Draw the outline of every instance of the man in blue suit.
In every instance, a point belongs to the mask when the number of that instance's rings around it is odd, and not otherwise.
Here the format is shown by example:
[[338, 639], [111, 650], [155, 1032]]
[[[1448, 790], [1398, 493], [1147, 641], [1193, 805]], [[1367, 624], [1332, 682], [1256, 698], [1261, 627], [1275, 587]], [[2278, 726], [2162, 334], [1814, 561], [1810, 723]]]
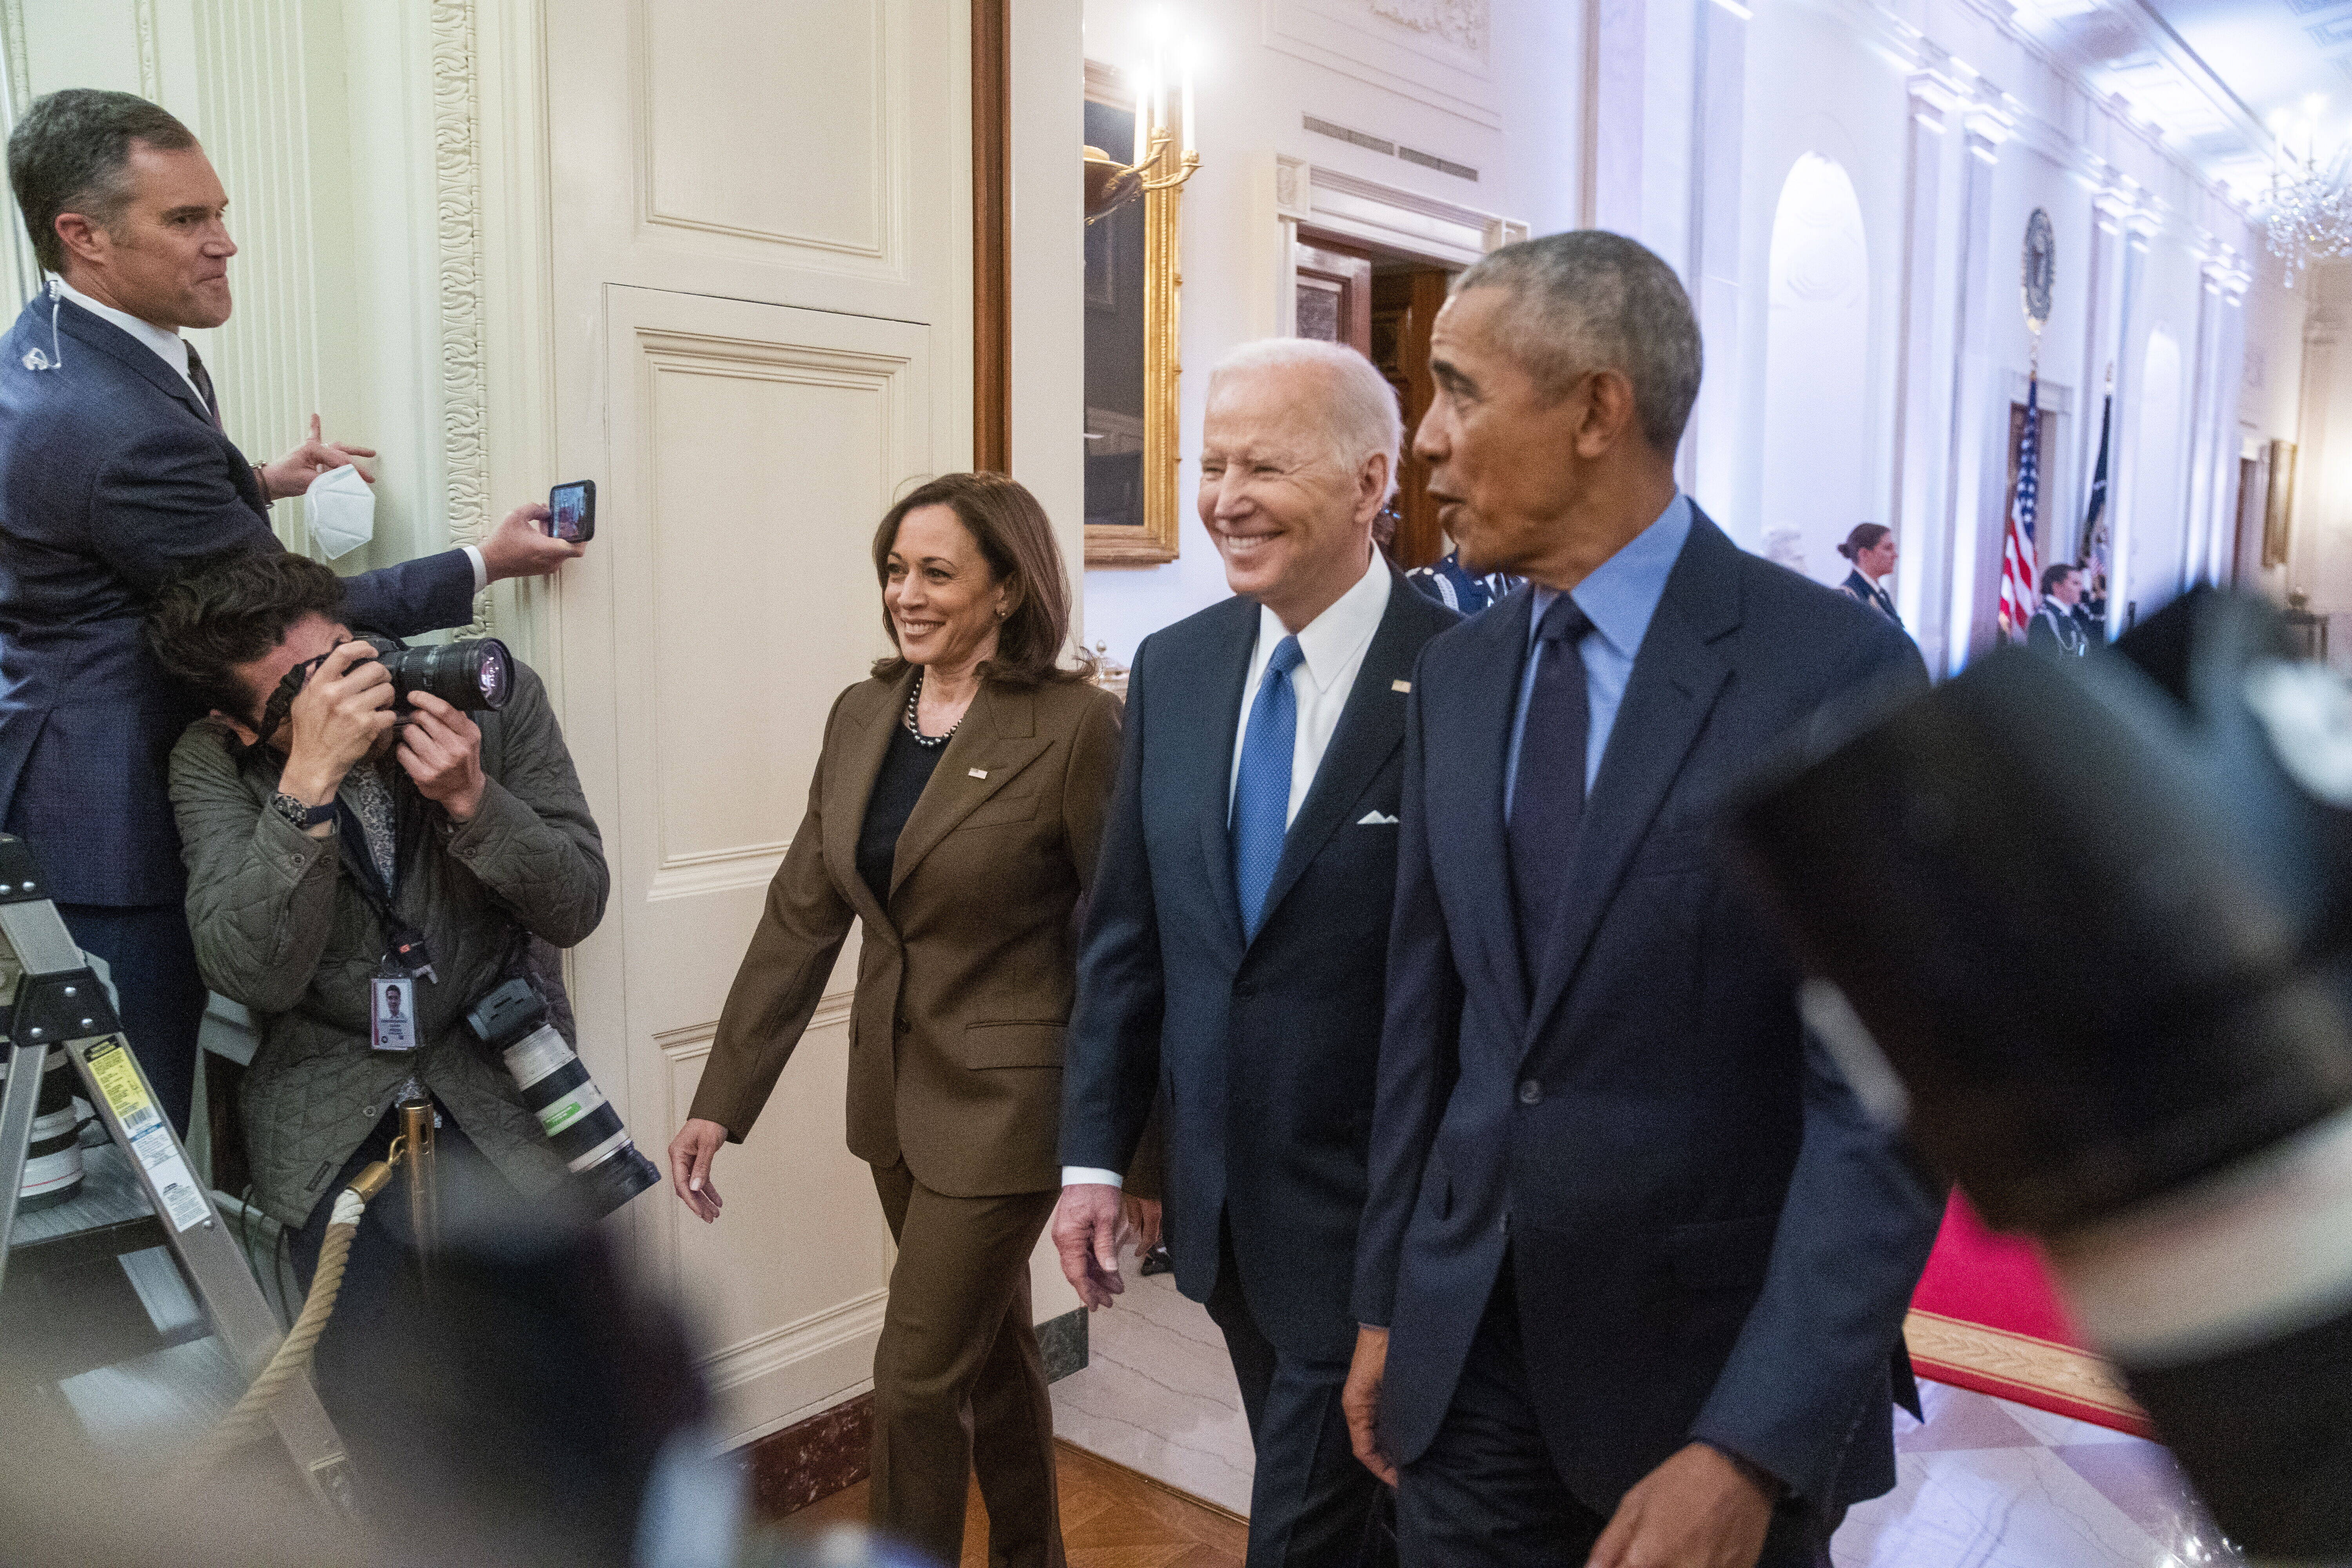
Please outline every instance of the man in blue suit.
[[1213, 371], [1203, 431], [1199, 510], [1237, 595], [1146, 638], [1132, 664], [1119, 773], [1090, 905], [1065, 1070], [1064, 1195], [1052, 1228], [1070, 1280], [1091, 1308], [1118, 1292], [1118, 1187], [1158, 1095], [1165, 1095], [1164, 1226], [1180, 1289], [1207, 1305], [1231, 1352], [1256, 1452], [1247, 1559], [1251, 1568], [1379, 1562], [1373, 1478], [1351, 1458], [1339, 1398], [1356, 1334], [1348, 1302], [1365, 1179], [1395, 856], [1405, 698], [1415, 656], [1456, 616], [1412, 590], [1372, 546], [1372, 525], [1390, 489], [1402, 433], [1392, 393], [1369, 361], [1339, 345], [1286, 340], [1244, 346]]
[[1885, 617], [1738, 548], [1675, 488], [1673, 456], [1699, 383], [1699, 333], [1683, 289], [1661, 259], [1622, 237], [1585, 231], [1506, 247], [1463, 274], [1434, 327], [1435, 400], [1415, 439], [1465, 563], [1528, 576], [1531, 586], [1425, 648], [1410, 697], [1398, 884], [1370, 1175], [1353, 1308], [1361, 1328], [1346, 1400], [1359, 1455], [1398, 1485], [1399, 1537], [1407, 1563], [1475, 1565], [1825, 1564], [1827, 1536], [1850, 1502], [1892, 1487], [1891, 1391], [1909, 1388], [1899, 1329], [1941, 1206], [1893, 1135], [1873, 1124], [1798, 1017], [1798, 973], [1767, 919], [1716, 856], [1712, 830], [1730, 787], [1761, 757], [1864, 688], [1924, 686], [1919, 655]]
[[[143, 643], [142, 621], [156, 587], [193, 562], [228, 549], [280, 549], [267, 520], [270, 501], [301, 494], [317, 474], [370, 453], [312, 439], [273, 465], [252, 466], [224, 434], [210, 375], [180, 329], [217, 326], [230, 315], [225, 193], [196, 140], [167, 111], [129, 94], [72, 89], [37, 100], [9, 137], [9, 179], [49, 285], [18, 317], [0, 358], [0, 822], [35, 845], [77, 942], [110, 963], [127, 1029], [174, 1126], [186, 1127], [205, 999], [183, 913], [184, 874], [163, 768], [170, 748], [196, 712], [165, 679]], [[403, 636], [470, 622], [474, 595], [488, 579], [547, 572], [579, 550], [534, 530], [541, 507], [514, 512], [484, 544], [357, 576], [348, 585], [352, 621]]]

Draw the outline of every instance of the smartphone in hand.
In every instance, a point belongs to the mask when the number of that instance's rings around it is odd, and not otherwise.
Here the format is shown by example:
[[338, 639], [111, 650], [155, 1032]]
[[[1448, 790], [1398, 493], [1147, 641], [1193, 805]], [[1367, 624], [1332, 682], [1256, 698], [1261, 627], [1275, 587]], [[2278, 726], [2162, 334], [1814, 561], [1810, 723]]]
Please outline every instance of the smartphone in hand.
[[550, 492], [551, 532], [556, 538], [573, 542], [584, 542], [594, 537], [595, 488], [593, 480], [581, 480], [555, 486]]

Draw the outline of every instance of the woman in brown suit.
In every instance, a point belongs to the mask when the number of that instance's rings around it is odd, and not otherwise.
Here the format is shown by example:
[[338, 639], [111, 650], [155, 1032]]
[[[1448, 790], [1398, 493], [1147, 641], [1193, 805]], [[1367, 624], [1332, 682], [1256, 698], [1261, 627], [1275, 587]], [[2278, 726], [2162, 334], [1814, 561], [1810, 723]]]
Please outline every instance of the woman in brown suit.
[[871, 1522], [947, 1563], [959, 1561], [970, 1478], [976, 1468], [991, 1524], [991, 1562], [1055, 1568], [1063, 1563], [1046, 1382], [1031, 1323], [1028, 1259], [1060, 1191], [1056, 1150], [1064, 1035], [1075, 987], [1074, 907], [1091, 877], [1119, 750], [1118, 702], [1058, 661], [1068, 625], [1068, 581], [1045, 513], [1024, 487], [1000, 475], [952, 474], [919, 488], [885, 516], [872, 546], [889, 633], [898, 651], [835, 702], [807, 805], [727, 1001], [688, 1119], [668, 1150], [677, 1195], [707, 1222], [721, 1210], [710, 1167], [720, 1143], [745, 1138], [817, 1006], [854, 916], [865, 927], [850, 1029], [848, 1147], [868, 1163], [898, 1250], [876, 1359]]

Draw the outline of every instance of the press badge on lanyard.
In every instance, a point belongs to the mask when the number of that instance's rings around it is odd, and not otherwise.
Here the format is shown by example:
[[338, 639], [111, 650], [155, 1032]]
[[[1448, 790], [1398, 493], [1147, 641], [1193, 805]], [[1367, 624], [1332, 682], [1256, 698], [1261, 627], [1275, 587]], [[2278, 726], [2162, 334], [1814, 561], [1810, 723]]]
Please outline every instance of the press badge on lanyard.
[[415, 1050], [421, 1043], [415, 1020], [415, 980], [405, 973], [380, 973], [371, 980], [372, 1015], [372, 1047], [378, 1051], [404, 1052]]

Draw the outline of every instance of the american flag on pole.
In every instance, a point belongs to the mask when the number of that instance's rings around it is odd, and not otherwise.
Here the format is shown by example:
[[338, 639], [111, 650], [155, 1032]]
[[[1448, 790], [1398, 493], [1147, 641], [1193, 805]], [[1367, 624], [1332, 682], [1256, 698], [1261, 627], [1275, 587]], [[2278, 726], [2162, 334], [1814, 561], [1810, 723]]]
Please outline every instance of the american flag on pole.
[[2000, 587], [1999, 621], [2004, 638], [2022, 638], [2035, 608], [2035, 524], [2038, 503], [2039, 432], [2038, 376], [2030, 377], [2020, 444], [2017, 478], [2008, 514]]

